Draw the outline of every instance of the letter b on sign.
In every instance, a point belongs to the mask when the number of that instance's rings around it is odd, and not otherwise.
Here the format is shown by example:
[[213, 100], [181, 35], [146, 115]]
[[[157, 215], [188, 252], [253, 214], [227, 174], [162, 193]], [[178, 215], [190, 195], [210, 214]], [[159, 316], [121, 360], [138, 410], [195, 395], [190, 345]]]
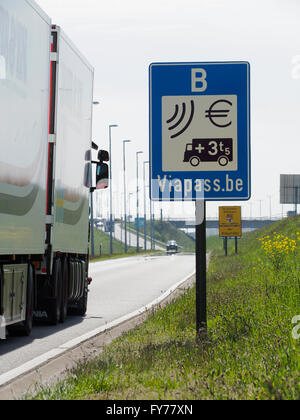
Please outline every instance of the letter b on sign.
[[199, 68], [194, 68], [190, 70], [192, 71], [191, 72], [192, 85], [191, 88], [192, 92], [204, 92], [207, 88], [207, 80], [206, 82], [207, 73], [205, 69]]

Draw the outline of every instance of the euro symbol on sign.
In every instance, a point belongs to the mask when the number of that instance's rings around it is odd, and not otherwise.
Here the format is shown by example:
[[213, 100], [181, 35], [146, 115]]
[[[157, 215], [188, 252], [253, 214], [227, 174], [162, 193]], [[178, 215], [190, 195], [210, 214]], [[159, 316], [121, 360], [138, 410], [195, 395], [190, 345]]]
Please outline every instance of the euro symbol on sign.
[[[205, 111], [207, 119], [208, 117], [212, 124], [218, 127], [223, 128], [230, 126], [232, 124], [232, 120], [228, 122], [228, 120], [227, 118], [230, 112], [230, 109], [214, 109], [215, 106], [220, 103], [225, 103], [231, 106], [233, 106], [231, 102], [227, 100], [218, 100], [213, 103], [209, 109]], [[223, 121], [223, 123], [217, 123], [217, 122], [213, 120], [217, 118], [226, 118], [227, 120]]]

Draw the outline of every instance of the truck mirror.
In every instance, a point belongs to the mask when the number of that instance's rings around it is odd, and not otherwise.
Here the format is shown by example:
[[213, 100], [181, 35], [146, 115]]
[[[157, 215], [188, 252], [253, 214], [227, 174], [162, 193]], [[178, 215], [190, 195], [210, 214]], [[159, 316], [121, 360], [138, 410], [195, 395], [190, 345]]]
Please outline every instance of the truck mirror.
[[92, 157], [92, 155], [91, 150], [87, 150], [85, 153], [85, 161], [91, 161]]
[[84, 186], [88, 188], [92, 187], [91, 186], [90, 184], [91, 176], [91, 165], [90, 163], [86, 163], [84, 169]]
[[92, 142], [92, 149], [97, 150], [98, 150], [98, 145], [96, 143]]
[[97, 164], [96, 175], [96, 189], [104, 189], [108, 188], [109, 184], [109, 169], [107, 164], [101, 162]]
[[101, 163], [109, 161], [109, 153], [105, 150], [99, 150], [98, 155], [98, 159], [100, 162]]

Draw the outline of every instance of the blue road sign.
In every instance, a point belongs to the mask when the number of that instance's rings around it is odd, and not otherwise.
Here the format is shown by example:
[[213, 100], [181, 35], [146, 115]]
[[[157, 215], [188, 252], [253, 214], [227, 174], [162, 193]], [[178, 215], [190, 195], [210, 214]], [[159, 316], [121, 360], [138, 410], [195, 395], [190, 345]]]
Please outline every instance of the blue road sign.
[[145, 221], [144, 217], [139, 217], [139, 219], [135, 218], [134, 223], [135, 228], [140, 227], [144, 227]]
[[149, 66], [150, 90], [150, 158], [151, 200], [161, 201], [232, 200], [247, 200], [251, 197], [250, 150], [250, 66], [248, 62], [206, 62], [202, 63], [154, 63]]

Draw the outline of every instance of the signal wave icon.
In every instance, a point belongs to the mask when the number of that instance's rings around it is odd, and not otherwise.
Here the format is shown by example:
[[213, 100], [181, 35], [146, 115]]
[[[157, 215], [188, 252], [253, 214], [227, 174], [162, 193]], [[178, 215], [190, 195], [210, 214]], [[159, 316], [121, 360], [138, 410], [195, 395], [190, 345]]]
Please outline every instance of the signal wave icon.
[[[179, 136], [186, 131], [192, 122], [194, 116], [195, 110], [195, 105], [193, 100], [190, 101], [190, 106], [189, 115], [188, 119], [185, 118], [187, 113], [187, 106], [185, 102], [182, 103], [181, 106], [177, 104], [175, 105], [175, 109], [174, 113], [171, 118], [166, 121], [167, 125], [168, 124], [174, 123], [167, 129], [170, 131], [176, 130], [178, 128], [179, 131], [173, 132], [175, 133], [171, 135], [171, 139], [173, 139]], [[185, 122], [185, 125], [182, 127], [182, 123], [184, 124]], [[182, 128], [180, 129], [180, 125]]]

